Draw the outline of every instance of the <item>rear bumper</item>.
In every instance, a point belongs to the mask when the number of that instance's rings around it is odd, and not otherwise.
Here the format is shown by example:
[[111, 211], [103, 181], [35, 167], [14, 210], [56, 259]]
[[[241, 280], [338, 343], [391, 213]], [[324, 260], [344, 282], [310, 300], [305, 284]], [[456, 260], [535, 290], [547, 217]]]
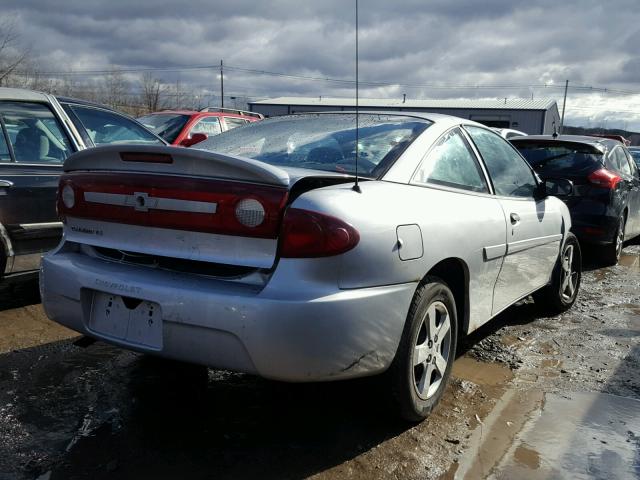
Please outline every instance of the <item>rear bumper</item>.
[[[269, 378], [287, 381], [314, 381], [338, 379], [370, 375], [384, 371], [392, 361], [399, 343], [409, 306], [416, 287], [415, 283], [347, 290], [341, 290], [334, 286], [323, 291], [313, 288], [306, 292], [300, 290], [302, 282], [293, 282], [290, 293], [237, 284], [197, 276], [117, 264], [74, 252], [57, 251], [43, 257], [40, 282], [45, 311], [52, 320], [84, 334], [129, 349], [214, 367], [256, 374]], [[151, 349], [92, 331], [89, 325], [92, 298], [95, 291], [131, 296], [160, 305], [162, 320], [162, 344], [159, 349]]]
[[619, 215], [587, 215], [575, 214], [571, 211], [572, 219], [572, 230], [578, 238], [580, 242], [592, 244], [611, 244], [614, 240]]

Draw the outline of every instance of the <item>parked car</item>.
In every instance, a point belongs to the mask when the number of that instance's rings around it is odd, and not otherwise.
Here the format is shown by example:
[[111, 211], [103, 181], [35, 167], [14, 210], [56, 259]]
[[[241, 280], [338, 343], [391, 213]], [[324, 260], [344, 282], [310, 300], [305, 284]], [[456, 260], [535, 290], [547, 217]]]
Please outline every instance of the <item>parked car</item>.
[[74, 154], [65, 164], [57, 205], [66, 225], [64, 243], [43, 258], [41, 281], [44, 308], [51, 319], [86, 335], [136, 351], [293, 382], [338, 380], [388, 372], [392, 390], [404, 418], [421, 421], [440, 399], [450, 374], [459, 335], [471, 332], [529, 294], [552, 311], [565, 311], [574, 303], [581, 281], [581, 255], [566, 204], [546, 193], [548, 189], [570, 191], [569, 181], [540, 182], [531, 168], [508, 142], [487, 127], [464, 119], [434, 114], [360, 113], [357, 148], [354, 114], [336, 112], [271, 118], [209, 139], [196, 149], [138, 146], [108, 146]]
[[141, 124], [132, 117], [99, 104], [83, 100], [58, 96], [57, 99], [75, 126], [87, 147], [111, 144], [128, 143], [160, 145], [167, 145], [166, 141]]
[[573, 193], [564, 199], [570, 210], [573, 224], [573, 230], [581, 242], [598, 245], [598, 251], [604, 263], [615, 264], [619, 259], [624, 242], [640, 234], [640, 178], [638, 169], [626, 147], [620, 141], [599, 137], [563, 135], [556, 138], [552, 136], [534, 136], [512, 139], [512, 142], [543, 179], [550, 179], [558, 177], [570, 179], [574, 185]]
[[178, 146], [190, 147], [205, 140], [210, 136], [214, 135], [263, 119], [262, 114], [240, 110], [218, 108], [208, 108], [201, 111], [175, 110], [177, 111], [167, 110], [153, 113], [137, 118], [141, 123], [165, 139], [168, 143]]
[[165, 145], [163, 141], [126, 116], [91, 103], [66, 99], [57, 100], [51, 95], [22, 89], [0, 88], [0, 279], [16, 278], [37, 275], [42, 253], [56, 246], [60, 240], [62, 229], [56, 211], [56, 193], [63, 163], [70, 154], [94, 145], [125, 140], [160, 145]]
[[640, 168], [640, 147], [634, 146], [630, 147], [628, 147], [628, 150], [636, 164], [639, 170]]
[[503, 128], [492, 128], [505, 139], [510, 139], [516, 137], [522, 136], [526, 136], [528, 135], [524, 132], [518, 130]]
[[631, 144], [630, 140], [629, 140], [622, 135], [606, 134], [602, 134], [592, 133], [594, 134], [590, 134], [590, 136], [598, 137], [607, 138], [620, 141], [622, 143], [626, 146], [629, 147]]

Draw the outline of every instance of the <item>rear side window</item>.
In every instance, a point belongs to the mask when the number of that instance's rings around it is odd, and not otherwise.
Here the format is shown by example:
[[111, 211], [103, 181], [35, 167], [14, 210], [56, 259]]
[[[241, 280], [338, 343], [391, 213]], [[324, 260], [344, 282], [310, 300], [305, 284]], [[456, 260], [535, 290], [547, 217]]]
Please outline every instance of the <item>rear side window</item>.
[[628, 175], [631, 175], [631, 168], [629, 164], [626, 156], [624, 152], [621, 147], [616, 147], [610, 154], [607, 163], [608, 168], [613, 169], [614, 171]]
[[243, 119], [232, 117], [225, 117], [225, 122], [229, 130], [245, 125], [246, 125], [247, 121]]
[[[17, 162], [28, 163], [42, 163], [61, 164], [72, 152], [72, 148], [68, 138], [64, 133], [57, 119], [47, 105], [38, 103], [20, 102], [0, 102], [0, 112]], [[5, 159], [8, 153], [5, 137], [0, 142], [0, 158]]]
[[78, 118], [87, 132], [92, 142], [96, 145], [127, 143], [162, 144], [158, 138], [133, 121], [121, 115], [104, 110], [88, 107], [73, 105], [71, 108]]
[[460, 130], [456, 128], [443, 135], [424, 159], [413, 178], [413, 182], [424, 184], [435, 184], [479, 192], [488, 192], [487, 186], [474, 154], [467, 142], [462, 135]]
[[630, 150], [630, 153], [637, 167], [640, 168], [640, 150], [633, 149], [635, 150]]
[[548, 143], [531, 141], [514, 142], [515, 146], [534, 169], [542, 174], [550, 174], [556, 172], [576, 173], [588, 169], [592, 169], [594, 165], [602, 163], [602, 154], [596, 153], [585, 146], [581, 146], [577, 144]]
[[485, 163], [493, 183], [496, 193], [503, 196], [524, 197], [533, 197], [537, 184], [533, 173], [527, 164], [510, 143], [494, 132], [476, 126], [464, 126], [478, 149]]

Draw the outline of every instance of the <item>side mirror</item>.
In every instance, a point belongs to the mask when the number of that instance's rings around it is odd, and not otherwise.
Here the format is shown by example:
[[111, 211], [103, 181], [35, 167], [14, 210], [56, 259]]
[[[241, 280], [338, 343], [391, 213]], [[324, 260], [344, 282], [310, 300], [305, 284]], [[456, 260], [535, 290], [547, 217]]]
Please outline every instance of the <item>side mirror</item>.
[[180, 145], [184, 147], [189, 147], [206, 140], [208, 139], [208, 135], [204, 133], [196, 133], [192, 134], [191, 138], [187, 138], [181, 141]]
[[554, 179], [547, 179], [543, 181], [539, 186], [544, 189], [545, 196], [552, 196], [565, 197], [571, 195], [573, 192], [573, 183], [569, 180], [562, 178], [558, 178]]

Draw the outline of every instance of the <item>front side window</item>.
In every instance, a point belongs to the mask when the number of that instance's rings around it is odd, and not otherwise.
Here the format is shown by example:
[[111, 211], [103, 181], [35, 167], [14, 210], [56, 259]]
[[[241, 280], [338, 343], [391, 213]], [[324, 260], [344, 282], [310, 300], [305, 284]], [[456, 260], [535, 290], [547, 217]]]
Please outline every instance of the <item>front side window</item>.
[[[15, 161], [25, 163], [42, 163], [61, 164], [72, 152], [72, 148], [68, 138], [63, 132], [59, 122], [47, 105], [38, 103], [18, 102], [0, 102], [0, 112], [10, 141], [14, 152]], [[4, 148], [0, 146], [0, 157], [4, 158]]]
[[[242, 156], [259, 160], [276, 166], [301, 168], [346, 173], [354, 173], [356, 169], [356, 119], [354, 114], [330, 113], [275, 117], [258, 122], [252, 122], [242, 128], [229, 131], [198, 144], [198, 148], [225, 154]], [[433, 123], [427, 120], [408, 116], [380, 114], [360, 114], [358, 134], [358, 173], [363, 176], [376, 177], [389, 168], [415, 138]]]
[[427, 184], [429, 183], [479, 192], [488, 192], [487, 186], [473, 152], [458, 128], [448, 132], [441, 137], [423, 161], [414, 176], [413, 182]]
[[160, 140], [148, 131], [133, 121], [125, 117], [114, 112], [88, 107], [73, 105], [71, 108], [78, 118], [94, 144], [99, 145], [124, 143], [163, 144]]
[[220, 134], [222, 131], [220, 122], [218, 117], [205, 117], [200, 120], [197, 124], [192, 127], [190, 132], [189, 137], [195, 133], [203, 133], [209, 136]]
[[165, 113], [161, 113], [157, 114], [151, 114], [137, 118], [140, 123], [161, 137], [169, 143], [174, 143], [191, 117], [185, 114]]
[[0, 163], [6, 163], [12, 161], [5, 134], [4, 129], [0, 129]]
[[525, 161], [510, 143], [497, 134], [483, 128], [468, 125], [464, 127], [471, 137], [483, 159], [493, 183], [496, 194], [503, 196], [522, 197], [533, 197], [537, 184], [533, 173]]

